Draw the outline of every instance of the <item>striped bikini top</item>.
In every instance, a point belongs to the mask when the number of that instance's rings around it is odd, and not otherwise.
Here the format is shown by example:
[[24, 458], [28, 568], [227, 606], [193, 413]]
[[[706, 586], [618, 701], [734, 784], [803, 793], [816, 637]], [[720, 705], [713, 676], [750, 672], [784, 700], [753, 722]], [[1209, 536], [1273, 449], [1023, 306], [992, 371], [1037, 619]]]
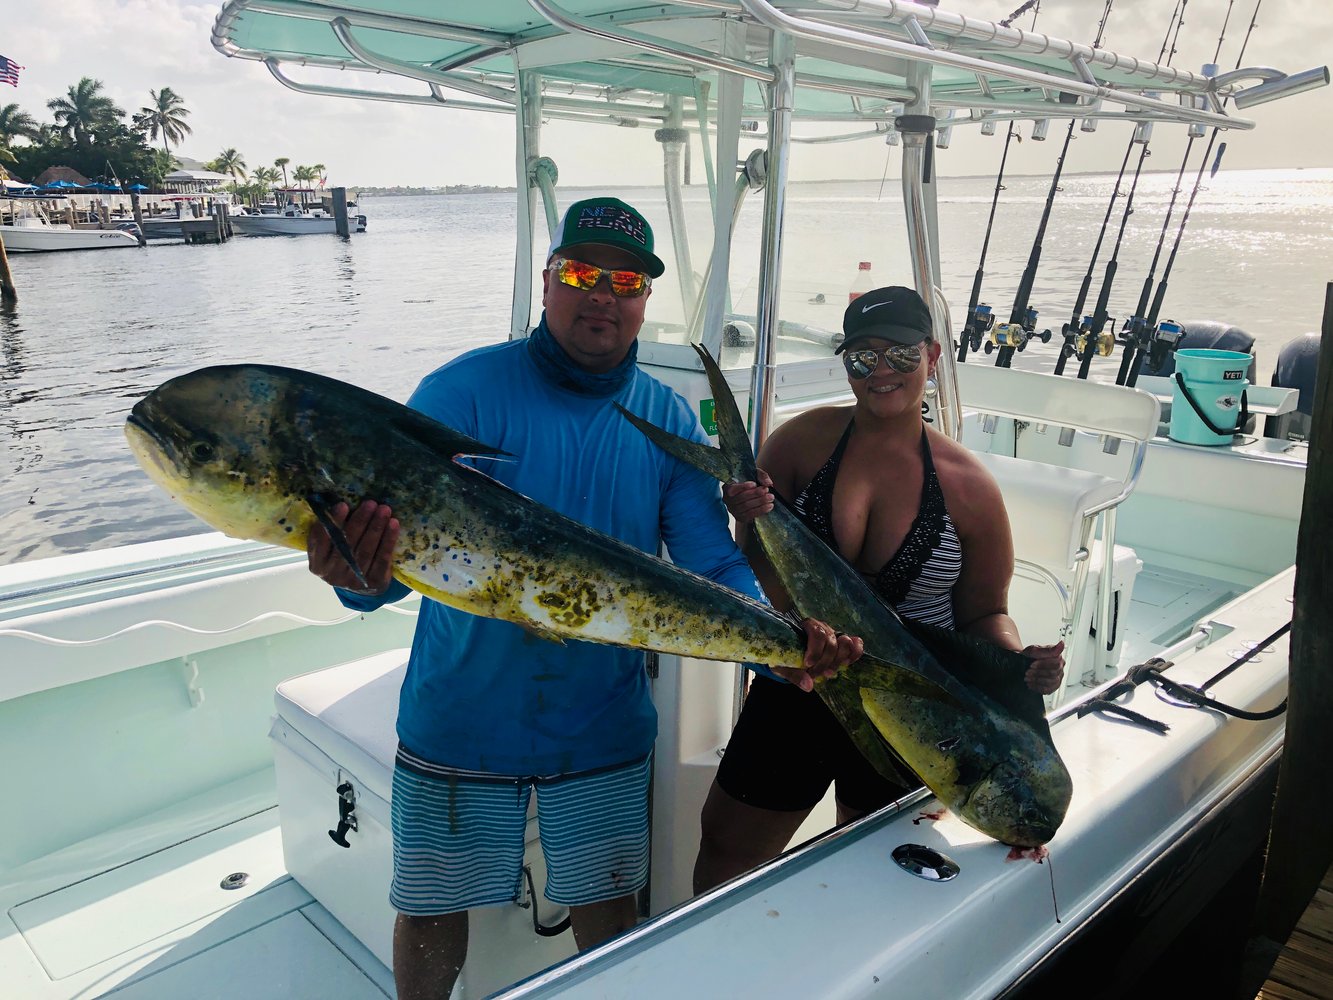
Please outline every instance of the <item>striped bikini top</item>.
[[[921, 441], [924, 475], [919, 511], [897, 552], [878, 573], [865, 575], [877, 593], [906, 618], [927, 624], [953, 628], [952, 591], [961, 574], [962, 552], [959, 537], [948, 511], [935, 469], [924, 426]], [[832, 525], [832, 497], [839, 466], [853, 428], [853, 423], [849, 423], [831, 456], [795, 499], [791, 507], [799, 518], [828, 545], [837, 551]]]

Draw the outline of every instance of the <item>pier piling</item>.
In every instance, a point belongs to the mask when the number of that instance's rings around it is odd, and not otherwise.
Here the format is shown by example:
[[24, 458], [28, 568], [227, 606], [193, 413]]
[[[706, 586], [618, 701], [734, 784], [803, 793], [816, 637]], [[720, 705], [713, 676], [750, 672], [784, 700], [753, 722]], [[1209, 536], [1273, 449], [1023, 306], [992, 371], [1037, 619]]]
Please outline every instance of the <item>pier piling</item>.
[[1286, 735], [1261, 890], [1247, 948], [1245, 995], [1253, 996], [1333, 861], [1333, 799], [1328, 794], [1327, 762], [1333, 753], [1333, 687], [1327, 667], [1333, 653], [1333, 623], [1328, 614], [1328, 597], [1333, 587], [1333, 547], [1328, 540], [1327, 513], [1333, 503], [1333, 283], [1327, 284], [1302, 512], [1298, 531], [1290, 656]]
[[17, 291], [14, 285], [7, 256], [5, 250], [2, 236], [0, 236], [0, 301], [11, 303], [17, 302]]
[[338, 235], [347, 239], [350, 235], [349, 222], [345, 187], [335, 187], [331, 191], [335, 228]]
[[146, 233], [141, 207], [139, 194], [133, 191], [130, 195], [131, 207], [134, 220], [138, 228], [137, 233], [137, 237], [141, 246], [146, 246], [147, 242]]

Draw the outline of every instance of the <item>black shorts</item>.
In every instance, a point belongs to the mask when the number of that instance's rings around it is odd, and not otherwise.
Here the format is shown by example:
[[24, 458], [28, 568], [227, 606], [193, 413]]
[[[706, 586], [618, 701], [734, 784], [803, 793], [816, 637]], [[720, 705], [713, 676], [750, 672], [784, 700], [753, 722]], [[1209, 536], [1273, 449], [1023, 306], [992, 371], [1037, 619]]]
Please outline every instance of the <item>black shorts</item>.
[[738, 722], [727, 745], [716, 778], [720, 787], [735, 799], [754, 807], [783, 811], [809, 810], [823, 798], [831, 781], [836, 782], [835, 793], [838, 801], [850, 809], [867, 812], [888, 804], [921, 786], [890, 781], [881, 776], [865, 759], [818, 695], [761, 676], [754, 678]]

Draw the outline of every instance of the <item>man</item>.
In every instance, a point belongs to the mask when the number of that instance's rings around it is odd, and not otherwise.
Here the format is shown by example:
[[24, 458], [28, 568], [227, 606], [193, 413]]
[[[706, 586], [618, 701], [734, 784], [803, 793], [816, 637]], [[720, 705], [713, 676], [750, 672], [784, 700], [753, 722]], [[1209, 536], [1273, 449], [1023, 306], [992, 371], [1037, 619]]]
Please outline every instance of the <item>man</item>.
[[[1039, 694], [1053, 693], [1063, 680], [1063, 644], [1024, 646], [1006, 606], [1014, 565], [1012, 538], [999, 486], [970, 451], [924, 424], [921, 403], [941, 352], [926, 304], [913, 289], [893, 285], [858, 296], [846, 309], [840, 347], [854, 401], [850, 406], [815, 408], [792, 418], [766, 440], [758, 457], [761, 483], [730, 484], [723, 490], [743, 547], [776, 607], [790, 606], [790, 599], [748, 525], [773, 509], [772, 491], [791, 499], [792, 512], [864, 576], [882, 599], [908, 620], [966, 632], [1032, 658], [1025, 682]], [[761, 678], [753, 684], [704, 807], [693, 888], [700, 893], [779, 854], [832, 783], [835, 788], [837, 822], [846, 823], [886, 805], [921, 785], [906, 771], [894, 782], [874, 771], [818, 696]], [[784, 747], [800, 744], [801, 757], [776, 770], [771, 763]]]
[[[647, 880], [648, 780], [657, 722], [640, 653], [608, 646], [547, 643], [504, 621], [475, 617], [425, 600], [416, 631], [398, 714], [399, 749], [391, 799], [394, 848], [394, 971], [400, 1000], [448, 997], [466, 956], [468, 908], [508, 904], [516, 896], [522, 863], [524, 819], [530, 795], [536, 790], [549, 900], [569, 906], [577, 945], [585, 949], [634, 925], [637, 892]], [[730, 536], [715, 482], [663, 454], [618, 414], [614, 402], [677, 434], [704, 441], [701, 427], [679, 395], [636, 368], [637, 339], [654, 278], [663, 273], [650, 226], [638, 211], [615, 198], [596, 198], [572, 204], [557, 228], [542, 277], [544, 316], [529, 338], [472, 351], [426, 377], [408, 403], [467, 435], [516, 455], [512, 462], [485, 462], [485, 473], [585, 524], [654, 553], [663, 540], [676, 563], [757, 598], [759, 586]], [[367, 500], [352, 513], [336, 511], [369, 587], [362, 587], [322, 531], [311, 534], [310, 570], [338, 588], [347, 606], [370, 611], [407, 593], [389, 574], [399, 526], [389, 508]], [[807, 621], [807, 671], [773, 671], [807, 690], [819, 675], [860, 656], [860, 643]]]

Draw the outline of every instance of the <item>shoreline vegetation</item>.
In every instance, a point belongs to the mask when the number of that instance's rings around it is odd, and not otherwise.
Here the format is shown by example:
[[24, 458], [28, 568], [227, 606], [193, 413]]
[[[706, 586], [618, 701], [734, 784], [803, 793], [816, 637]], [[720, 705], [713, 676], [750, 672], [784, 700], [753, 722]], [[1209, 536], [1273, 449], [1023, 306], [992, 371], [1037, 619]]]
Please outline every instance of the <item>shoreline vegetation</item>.
[[514, 193], [518, 190], [514, 185], [504, 186], [461, 184], [452, 185], [414, 186], [395, 185], [383, 186], [366, 185], [354, 187], [360, 197], [373, 196], [415, 196], [469, 194]]

